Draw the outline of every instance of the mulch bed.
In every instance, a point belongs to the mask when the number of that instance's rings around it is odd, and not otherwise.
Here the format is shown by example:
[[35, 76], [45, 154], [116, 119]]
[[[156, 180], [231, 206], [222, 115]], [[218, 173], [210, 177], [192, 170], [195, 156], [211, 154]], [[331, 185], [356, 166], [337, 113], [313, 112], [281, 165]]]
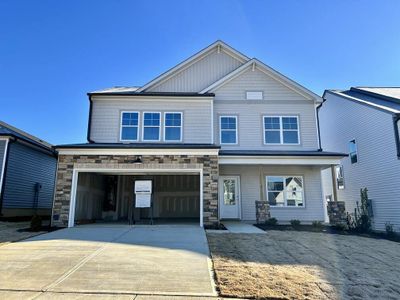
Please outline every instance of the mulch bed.
[[318, 227], [310, 225], [301, 225], [294, 227], [291, 225], [275, 225], [255, 224], [255, 226], [265, 231], [271, 230], [286, 231], [291, 231], [314, 232], [318, 232], [330, 234], [349, 235], [358, 236], [377, 239], [384, 239], [400, 243], [400, 235], [396, 234], [392, 236], [387, 234], [383, 232], [376, 232], [362, 233], [354, 231], [346, 230], [333, 226], [322, 226]]

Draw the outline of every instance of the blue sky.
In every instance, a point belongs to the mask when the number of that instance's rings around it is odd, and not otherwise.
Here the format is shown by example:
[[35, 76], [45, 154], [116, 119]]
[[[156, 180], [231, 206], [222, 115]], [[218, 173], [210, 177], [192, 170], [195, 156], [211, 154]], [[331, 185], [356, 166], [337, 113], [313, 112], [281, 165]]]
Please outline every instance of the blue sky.
[[400, 86], [400, 1], [326, 1], [322, 0], [260, 1], [211, 0], [207, 1], [136, 1], [66, 0], [62, 1], [30, 0], [1, 0], [0, 8], [0, 119], [55, 144], [85, 142], [88, 116], [87, 92], [105, 87], [142, 85], [219, 38], [250, 57], [256, 57], [287, 76], [319, 94], [329, 88], [346, 88], [359, 85], [370, 86]]

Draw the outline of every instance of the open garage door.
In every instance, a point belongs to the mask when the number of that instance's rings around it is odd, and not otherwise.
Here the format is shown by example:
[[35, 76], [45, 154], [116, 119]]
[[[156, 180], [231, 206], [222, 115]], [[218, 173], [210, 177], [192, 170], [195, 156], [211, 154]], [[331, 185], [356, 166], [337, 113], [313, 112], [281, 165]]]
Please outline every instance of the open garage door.
[[[199, 175], [191, 174], [152, 174], [128, 175], [100, 173], [88, 173], [80, 172], [78, 176], [75, 201], [75, 209], [74, 224], [82, 224], [98, 222], [105, 222], [148, 223], [152, 214], [155, 223], [192, 222], [198, 223], [200, 218], [201, 201], [200, 190], [200, 179]], [[152, 212], [150, 208], [135, 208], [135, 203], [134, 184], [136, 180], [151, 180], [153, 185], [152, 204]]]

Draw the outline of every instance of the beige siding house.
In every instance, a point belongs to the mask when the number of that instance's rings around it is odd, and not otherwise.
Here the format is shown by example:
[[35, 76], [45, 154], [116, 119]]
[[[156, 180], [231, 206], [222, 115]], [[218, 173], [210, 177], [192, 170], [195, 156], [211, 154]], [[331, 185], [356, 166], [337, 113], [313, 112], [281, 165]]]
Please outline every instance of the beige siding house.
[[142, 87], [117, 87], [89, 93], [90, 109], [87, 144], [58, 145], [59, 157], [57, 185], [52, 221], [56, 226], [73, 226], [78, 223], [98, 221], [156, 222], [197, 221], [200, 226], [217, 224], [220, 220], [231, 219], [254, 222], [256, 218], [256, 200], [269, 202], [272, 217], [284, 223], [296, 218], [306, 223], [326, 219], [321, 176], [321, 171], [339, 163], [342, 154], [323, 151], [320, 146], [316, 108], [323, 101], [320, 97], [256, 59], [250, 59], [221, 41], [217, 41]]

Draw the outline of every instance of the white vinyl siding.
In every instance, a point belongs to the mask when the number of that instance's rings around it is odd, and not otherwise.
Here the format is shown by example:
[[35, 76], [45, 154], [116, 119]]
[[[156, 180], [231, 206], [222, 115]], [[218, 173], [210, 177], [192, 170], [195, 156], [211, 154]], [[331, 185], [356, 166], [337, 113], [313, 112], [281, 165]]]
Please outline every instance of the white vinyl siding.
[[260, 199], [267, 200], [265, 181], [265, 176], [279, 176], [283, 174], [302, 177], [303, 179], [304, 207], [270, 207], [271, 212], [271, 216], [277, 218], [279, 222], [283, 223], [288, 222], [293, 219], [298, 219], [304, 222], [310, 223], [315, 220], [324, 221], [325, 216], [322, 198], [321, 171], [320, 167], [304, 166], [274, 166], [224, 165], [220, 165], [220, 176], [229, 176], [233, 175], [240, 176], [241, 192], [241, 206], [242, 220], [247, 221], [254, 221], [256, 217], [255, 206], [255, 201]]
[[[180, 100], [167, 100], [145, 99], [142, 98], [136, 99], [132, 97], [129, 101], [126, 97], [114, 97], [109, 100], [99, 100], [93, 99], [91, 130], [91, 138], [94, 142], [101, 143], [116, 143], [120, 142], [120, 119], [121, 111], [137, 111], [142, 114], [145, 111], [154, 111], [156, 109], [164, 114], [164, 112], [176, 111], [182, 113], [185, 120], [182, 129], [182, 143], [211, 143], [212, 138], [211, 134], [212, 106], [212, 100], [194, 100], [189, 98]], [[140, 138], [138, 142], [142, 142]], [[142, 119], [142, 115], [139, 117]]]
[[243, 64], [239, 61], [226, 53], [222, 50], [218, 53], [218, 49], [212, 49], [210, 54], [195, 62], [188, 67], [173, 75], [174, 76], [167, 79], [155, 86], [148, 89], [149, 92], [198, 92], [215, 82]]
[[[356, 139], [358, 154], [358, 160], [357, 164], [352, 164], [349, 157], [342, 158], [342, 162], [345, 181], [345, 188], [337, 191], [338, 200], [346, 201], [346, 211], [353, 212], [357, 201], [360, 201], [360, 189], [367, 186], [369, 196], [372, 201], [374, 216], [374, 229], [379, 230], [385, 230], [385, 223], [390, 222], [394, 225], [396, 231], [400, 231], [400, 198], [396, 192], [400, 184], [400, 161], [397, 157], [397, 152], [394, 134], [393, 118], [391, 114], [368, 106], [359, 104], [336, 95], [327, 94], [327, 99], [320, 109], [320, 123], [322, 147], [327, 151], [335, 151], [345, 153], [349, 152], [349, 141]], [[326, 171], [326, 181], [331, 180], [330, 174]]]

